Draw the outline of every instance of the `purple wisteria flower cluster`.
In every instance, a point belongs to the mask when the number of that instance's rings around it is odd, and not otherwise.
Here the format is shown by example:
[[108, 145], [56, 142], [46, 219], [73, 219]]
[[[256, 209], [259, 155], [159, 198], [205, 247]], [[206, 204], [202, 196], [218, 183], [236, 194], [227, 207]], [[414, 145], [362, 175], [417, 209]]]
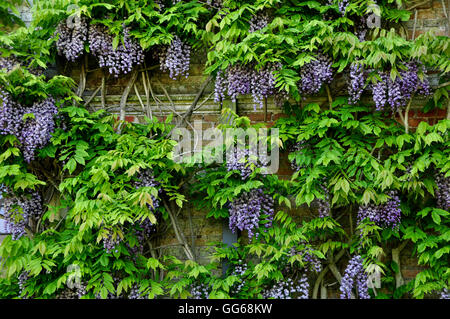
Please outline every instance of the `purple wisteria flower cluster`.
[[35, 157], [36, 151], [46, 145], [50, 140], [55, 128], [55, 116], [58, 112], [54, 98], [50, 97], [48, 99], [35, 103], [29, 108], [25, 110], [24, 114], [27, 118], [23, 121], [21, 131], [19, 138], [25, 161], [30, 163]]
[[253, 167], [252, 167], [251, 163], [256, 166], [258, 161], [250, 157], [250, 153], [249, 149], [241, 147], [236, 147], [232, 152], [231, 156], [227, 160], [226, 165], [227, 171], [231, 171], [236, 170], [240, 173], [242, 180], [246, 180], [250, 176], [253, 171]]
[[5, 57], [1, 57], [0, 55], [0, 69], [6, 69], [7, 72], [11, 71], [14, 67], [16, 65], [21, 63], [13, 56]]
[[365, 81], [366, 77], [364, 67], [361, 63], [354, 62], [350, 65], [349, 80], [348, 91], [349, 97], [348, 104], [354, 104], [359, 101], [364, 90]]
[[35, 158], [36, 151], [44, 146], [50, 141], [51, 135], [54, 131], [55, 127], [55, 120], [54, 116], [58, 113], [54, 98], [50, 97], [40, 102], [36, 102], [30, 106], [24, 106], [14, 101], [9, 93], [5, 92], [0, 89], [0, 98], [1, 102], [0, 111], [0, 134], [5, 135], [13, 135], [17, 137], [20, 142], [20, 147], [23, 153], [25, 161], [29, 163]]
[[191, 299], [208, 299], [209, 297], [210, 291], [210, 287], [207, 285], [203, 283], [199, 283], [201, 284], [195, 284], [191, 285], [191, 289], [190, 293], [191, 295]]
[[116, 235], [113, 234], [110, 228], [106, 228], [106, 229], [108, 232], [107, 236], [103, 238], [103, 243], [104, 249], [106, 252], [107, 253], [118, 252], [118, 247], [122, 241], [122, 238], [116, 234]]
[[[19, 295], [20, 296], [23, 294], [25, 287], [29, 278], [29, 272], [27, 271], [22, 271], [18, 277]], [[22, 296], [22, 299], [28, 299], [28, 296], [24, 295], [26, 296]]]
[[330, 204], [331, 196], [329, 191], [327, 187], [326, 186], [326, 179], [324, 179], [320, 185], [321, 190], [324, 195], [324, 199], [319, 198], [317, 199], [319, 218], [324, 218], [330, 216], [331, 208]]
[[[240, 261], [239, 259], [238, 264], [236, 264], [231, 274], [232, 276], [236, 276], [241, 278], [244, 275], [248, 268], [248, 265], [241, 260]], [[245, 280], [241, 280], [238, 284], [234, 284], [231, 288], [231, 294], [236, 295], [240, 293], [245, 284]]]
[[133, 284], [128, 295], [128, 299], [147, 299], [143, 297], [140, 291], [140, 289], [139, 284], [135, 283], [136, 284]]
[[345, 12], [347, 8], [350, 3], [350, 1], [348, 0], [340, 0], [338, 4], [339, 11], [342, 15], [343, 17], [345, 14]]
[[312, 253], [311, 249], [307, 248], [299, 251], [294, 248], [291, 248], [289, 255], [292, 256], [296, 255], [300, 255], [302, 257], [302, 261], [306, 264], [304, 268], [305, 272], [314, 271], [312, 272], [320, 273], [322, 270], [322, 264], [317, 256]]
[[[289, 150], [290, 153], [297, 152], [301, 152], [308, 147], [306, 141], [302, 140], [301, 140], [292, 145]], [[293, 171], [297, 171], [304, 167], [303, 166], [299, 166], [294, 158], [290, 163], [291, 168]]]
[[441, 293], [440, 295], [440, 299], [450, 299], [450, 292], [448, 288], [444, 288]]

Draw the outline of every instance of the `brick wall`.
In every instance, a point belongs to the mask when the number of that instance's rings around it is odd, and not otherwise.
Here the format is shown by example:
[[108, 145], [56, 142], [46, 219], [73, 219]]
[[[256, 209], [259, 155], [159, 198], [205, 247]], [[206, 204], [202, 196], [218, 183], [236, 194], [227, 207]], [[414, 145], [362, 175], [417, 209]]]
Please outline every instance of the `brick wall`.
[[416, 37], [432, 29], [436, 30], [438, 35], [449, 35], [450, 8], [450, 1], [446, 0], [430, 0], [426, 1], [420, 0], [409, 1], [405, 8], [411, 8], [412, 14], [409, 21], [404, 24], [408, 32], [408, 39], [416, 38]]
[[[190, 76], [176, 81], [170, 79], [167, 74], [161, 72], [155, 67], [150, 67], [149, 76], [154, 95], [148, 102], [153, 116], [163, 119], [174, 110], [181, 114], [189, 108], [206, 76], [203, 73], [202, 54], [197, 54], [191, 64]], [[180, 214], [181, 227], [199, 262], [207, 263], [210, 249], [206, 244], [211, 241], [220, 241], [222, 237], [222, 222], [212, 219], [205, 218], [207, 212], [197, 209], [188, 203]], [[439, 35], [449, 35], [450, 0], [439, 1], [435, 0], [423, 1], [419, 0], [408, 3], [406, 7], [411, 9], [412, 13], [410, 21], [402, 23], [409, 39], [415, 38], [424, 32], [435, 29]], [[272, 99], [267, 100], [267, 110], [254, 109], [251, 97], [240, 97], [237, 102], [237, 111], [239, 115], [246, 115], [254, 122], [264, 122], [270, 127], [279, 118], [287, 116], [281, 109], [275, 106]], [[219, 122], [221, 107], [213, 101], [213, 83], [209, 83], [199, 103], [203, 104], [201, 108], [193, 113], [191, 120], [203, 120], [203, 129], [216, 126]], [[116, 78], [107, 78], [106, 83], [106, 109], [114, 113], [119, 113], [119, 102], [124, 87], [128, 81], [128, 76]], [[422, 121], [427, 121], [432, 125], [439, 119], [445, 117], [445, 111], [438, 110], [425, 114], [420, 111], [426, 101], [415, 98], [409, 116], [409, 127], [414, 128]], [[90, 60], [88, 64], [88, 73], [84, 101], [88, 100], [101, 83], [102, 71], [97, 68], [95, 60]], [[184, 255], [170, 227], [167, 232], [156, 244], [165, 254], [173, 254], [183, 259]], [[132, 122], [143, 122], [144, 115], [143, 108], [133, 88], [128, 99], [127, 104], [126, 120]], [[402, 273], [406, 281], [411, 280], [420, 269], [417, 265], [417, 260], [411, 256], [411, 249], [405, 249], [401, 255]], [[291, 214], [298, 220], [313, 218], [316, 214], [314, 204], [311, 208], [303, 206], [292, 210]], [[287, 153], [282, 151], [278, 175], [283, 178], [289, 178], [292, 173], [287, 157]], [[329, 273], [325, 278], [325, 283], [328, 289], [328, 298], [338, 298], [338, 285], [333, 277]], [[70, 74], [77, 81], [79, 77], [79, 64], [68, 63], [63, 66], [60, 62], [59, 69], [60, 73]], [[136, 83], [136, 88], [140, 95], [144, 105], [147, 105], [142, 78], [140, 74]], [[101, 108], [100, 92], [92, 100], [88, 106], [91, 110]], [[306, 102], [326, 103], [326, 97], [317, 97]], [[342, 258], [338, 266], [343, 269], [348, 258]], [[27, 21], [28, 11], [23, 10], [23, 15]], [[172, 101], [170, 102], [164, 91], [165, 88]], [[337, 93], [337, 87], [332, 87], [333, 93]]]

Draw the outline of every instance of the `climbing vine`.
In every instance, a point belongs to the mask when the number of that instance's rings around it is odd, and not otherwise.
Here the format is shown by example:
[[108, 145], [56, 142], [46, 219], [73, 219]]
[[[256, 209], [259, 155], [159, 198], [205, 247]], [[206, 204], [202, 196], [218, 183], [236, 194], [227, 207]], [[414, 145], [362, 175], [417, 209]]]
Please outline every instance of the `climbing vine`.
[[[10, 232], [0, 245], [0, 298], [120, 298], [139, 299], [163, 297], [190, 298], [316, 298], [326, 296], [331, 277], [340, 298], [448, 298], [449, 276], [450, 143], [449, 38], [429, 31], [411, 40], [402, 23], [410, 19], [410, 4], [406, 1], [377, 0], [337, 1], [286, 1], [268, 0], [246, 1], [90, 1], [34, 1], [32, 22], [27, 27], [17, 18], [19, 1], [0, 0], [0, 179], [4, 219]], [[173, 156], [178, 143], [172, 135], [178, 128], [191, 127], [191, 114], [201, 108], [211, 96], [223, 108], [220, 129], [262, 129], [265, 125], [253, 125], [249, 119], [226, 107], [225, 101], [251, 95], [255, 108], [266, 108], [269, 98], [288, 115], [275, 123], [279, 138], [264, 137], [269, 152], [279, 146], [287, 154], [293, 173], [288, 180], [264, 171], [266, 157], [252, 157], [253, 149], [241, 145], [223, 162], [176, 161]], [[188, 202], [196, 209], [207, 209], [206, 218], [226, 220], [231, 231], [239, 235], [239, 241], [232, 247], [212, 242], [212, 262], [200, 265], [195, 249], [182, 228], [181, 213]], [[150, 75], [165, 71], [173, 81], [189, 76], [192, 56], [203, 56], [205, 79], [187, 111], [179, 113], [163, 83], [150, 81]], [[448, 115], [433, 125], [422, 121], [414, 131], [408, 125], [413, 100], [423, 101], [423, 112], [442, 108]], [[118, 117], [106, 111], [106, 81], [113, 76], [127, 79], [119, 104]], [[406, 282], [401, 274], [400, 252], [409, 249], [423, 268], [412, 281]], [[128, 95], [134, 90], [146, 119], [141, 123], [125, 122]], [[160, 86], [174, 114], [160, 121], [150, 106], [152, 100], [159, 109], [163, 103], [154, 93], [154, 85]], [[101, 85], [87, 98], [86, 83], [90, 73], [88, 61], [94, 61], [102, 75]], [[171, 230], [184, 258], [165, 254], [159, 239]], [[67, 65], [80, 69], [78, 81], [64, 75]], [[100, 91], [102, 110], [91, 110], [89, 104]], [[232, 141], [226, 140], [216, 150], [223, 156]], [[141, 97], [136, 84], [141, 80], [146, 94]], [[215, 87], [208, 97], [203, 97], [209, 85]], [[308, 216], [298, 216], [298, 211], [309, 210]]]

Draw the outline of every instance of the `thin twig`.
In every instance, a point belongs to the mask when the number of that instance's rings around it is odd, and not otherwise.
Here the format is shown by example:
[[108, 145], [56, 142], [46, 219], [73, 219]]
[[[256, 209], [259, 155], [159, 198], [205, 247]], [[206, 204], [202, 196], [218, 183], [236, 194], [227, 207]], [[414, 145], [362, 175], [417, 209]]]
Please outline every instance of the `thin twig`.
[[202, 102], [197, 105], [197, 106], [194, 110], [194, 112], [201, 108], [214, 94], [214, 92], [211, 92]]
[[264, 122], [267, 122], [267, 97], [265, 97], [264, 100]]
[[339, 271], [336, 265], [333, 261], [329, 261], [329, 268], [332, 273], [338, 282], [341, 283], [342, 279], [342, 276]]
[[149, 248], [154, 251], [163, 249], [171, 247], [181, 246], [184, 244], [182, 243], [175, 243], [171, 244], [168, 244], [159, 246], [154, 248]]
[[160, 111], [160, 116], [164, 115], [163, 114], [162, 108], [161, 107], [159, 103], [161, 102], [155, 95], [152, 88], [151, 82], [149, 76], [148, 78], [148, 82], [149, 88], [151, 95], [155, 102], [157, 106]]
[[447, 108], [447, 120], [450, 120], [450, 98], [448, 99]]
[[352, 237], [353, 235], [353, 220], [352, 211], [350, 207], [349, 212], [349, 219], [350, 233]]
[[403, 125], [404, 127], [405, 125], [405, 120], [403, 114], [399, 109], [398, 112], [398, 113]]
[[152, 66], [148, 67], [145, 67], [141, 69], [139, 69], [139, 72], [149, 71], [154, 70], [158, 68], [159, 68], [159, 64], [157, 65]]
[[323, 283], [322, 281], [321, 288], [321, 299], [328, 299], [328, 294], [327, 289], [323, 284]]
[[194, 259], [196, 259], [195, 252], [195, 236], [193, 224], [191, 212], [191, 208], [190, 207], [186, 210], [188, 210], [188, 216], [190, 229], [191, 235], [191, 246], [193, 251], [194, 257]]
[[170, 104], [169, 107], [170, 109], [171, 107], [172, 112], [182, 119], [183, 117], [180, 113], [176, 111], [176, 107], [173, 101], [167, 91], [164, 85], [157, 79], [156, 80], [157, 82], [161, 87]]
[[446, 82], [438, 85], [437, 88], [441, 88], [447, 86], [449, 86], [450, 85], [450, 81], [448, 82]]
[[84, 93], [86, 82], [86, 65], [85, 61], [81, 63], [80, 78], [76, 94], [78, 95], [76, 96], [82, 97], [83, 92]]

